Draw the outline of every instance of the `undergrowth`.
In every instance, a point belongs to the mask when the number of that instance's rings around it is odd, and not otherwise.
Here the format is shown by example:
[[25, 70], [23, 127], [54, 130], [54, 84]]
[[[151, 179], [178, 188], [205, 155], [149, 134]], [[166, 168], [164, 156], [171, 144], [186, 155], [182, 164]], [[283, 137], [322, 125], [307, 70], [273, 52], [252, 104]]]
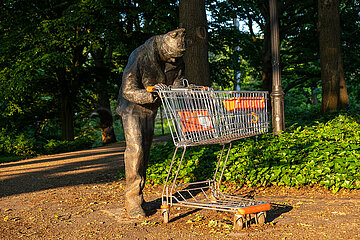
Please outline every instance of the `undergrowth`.
[[[282, 185], [296, 187], [307, 185], [320, 185], [337, 192], [340, 188], [351, 189], [360, 189], [360, 128], [358, 115], [350, 115], [346, 113], [338, 114], [333, 113], [324, 118], [304, 126], [294, 124], [283, 133], [277, 136], [270, 133], [244, 139], [234, 142], [223, 177], [223, 181], [232, 182], [238, 185], [259, 186]], [[211, 146], [189, 147], [186, 153], [184, 161], [179, 172], [179, 178], [181, 182], [188, 182], [211, 179], [215, 171], [218, 157], [222, 146], [212, 145]], [[171, 140], [164, 145], [154, 147], [151, 152], [150, 166], [147, 171], [148, 175], [148, 182], [156, 184], [164, 184], [175, 147]], [[178, 152], [175, 167], [180, 159], [180, 154]]]
[[95, 131], [91, 129], [81, 132], [83, 133], [72, 141], [68, 141], [54, 138], [55, 139], [47, 139], [32, 132], [26, 132], [18, 134], [7, 133], [3, 128], [2, 132], [0, 129], [0, 163], [5, 162], [14, 161], [35, 156], [60, 153], [86, 149], [92, 147], [96, 141], [97, 137]]

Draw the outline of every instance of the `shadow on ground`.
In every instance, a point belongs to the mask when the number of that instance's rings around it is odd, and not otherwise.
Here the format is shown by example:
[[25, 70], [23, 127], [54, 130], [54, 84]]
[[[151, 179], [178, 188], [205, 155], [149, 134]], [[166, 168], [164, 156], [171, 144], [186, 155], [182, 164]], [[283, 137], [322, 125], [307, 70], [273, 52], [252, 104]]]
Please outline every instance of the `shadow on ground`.
[[46, 156], [9, 163], [0, 164], [0, 197], [9, 196], [24, 193], [28, 193], [43, 190], [61, 187], [111, 181], [118, 179], [120, 170], [124, 168], [124, 162], [123, 155], [125, 148], [125, 143], [119, 143], [113, 145], [81, 151]]
[[281, 216], [281, 215], [290, 211], [294, 208], [293, 207], [289, 205], [285, 205], [281, 204], [271, 203], [271, 209], [272, 210], [268, 211], [266, 219], [267, 222], [273, 222], [274, 225], [277, 223], [273, 221]]
[[[125, 142], [118, 142], [118, 143], [102, 147], [79, 151], [39, 157], [35, 158], [0, 164], [0, 197], [33, 192], [61, 187], [97, 183], [110, 182], [119, 179], [119, 173], [124, 171], [124, 160]], [[154, 138], [154, 144], [160, 144], [170, 138], [170, 135], [162, 135]]]

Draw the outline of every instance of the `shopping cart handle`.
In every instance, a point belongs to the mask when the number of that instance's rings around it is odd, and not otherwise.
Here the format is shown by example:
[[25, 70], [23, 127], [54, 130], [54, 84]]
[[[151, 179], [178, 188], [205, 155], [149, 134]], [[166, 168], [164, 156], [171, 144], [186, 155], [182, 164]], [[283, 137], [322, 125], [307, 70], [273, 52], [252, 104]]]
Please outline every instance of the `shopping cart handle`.
[[151, 86], [146, 87], [146, 91], [149, 92], [155, 92], [159, 90], [165, 89], [172, 90], [187, 90], [204, 91], [210, 91], [211, 89], [211, 88], [203, 86], [190, 85], [186, 87], [184, 86], [176, 85], [167, 86], [163, 84], [159, 85]]

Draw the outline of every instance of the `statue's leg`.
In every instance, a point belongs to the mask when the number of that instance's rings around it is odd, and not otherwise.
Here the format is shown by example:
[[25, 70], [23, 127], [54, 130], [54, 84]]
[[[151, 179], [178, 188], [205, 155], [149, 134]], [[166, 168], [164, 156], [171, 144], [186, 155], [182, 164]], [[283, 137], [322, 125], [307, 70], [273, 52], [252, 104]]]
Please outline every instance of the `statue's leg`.
[[143, 204], [143, 189], [145, 185], [146, 171], [149, 158], [150, 149], [154, 128], [154, 114], [145, 114], [141, 115], [135, 114], [128, 114], [122, 117], [126, 141], [126, 148], [124, 157], [125, 161], [126, 182], [125, 197], [125, 205], [130, 217], [135, 218], [144, 217], [145, 213], [141, 205]]

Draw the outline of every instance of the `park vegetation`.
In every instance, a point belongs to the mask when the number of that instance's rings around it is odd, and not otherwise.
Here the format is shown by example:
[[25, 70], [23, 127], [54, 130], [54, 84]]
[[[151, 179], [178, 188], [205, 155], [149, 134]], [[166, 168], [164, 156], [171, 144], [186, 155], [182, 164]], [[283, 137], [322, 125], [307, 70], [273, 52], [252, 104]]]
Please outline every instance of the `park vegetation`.
[[[191, 10], [185, 1], [165, 0], [100, 0], [46, 1], [4, 0], [0, 9], [0, 133], [0, 162], [16, 160], [35, 156], [83, 149], [124, 139], [120, 120], [115, 111], [122, 73], [131, 52], [150, 37], [191, 23], [188, 19], [197, 12], [207, 15], [207, 33], [203, 35], [207, 43], [208, 64], [191, 64], [192, 71], [203, 73], [195, 82], [212, 85], [215, 89], [230, 90], [271, 90], [271, 56], [269, 3], [265, 0], [226, 1], [212, 0], [197, 4]], [[280, 42], [282, 87], [285, 94], [285, 109], [286, 131], [275, 137], [271, 133], [235, 142], [230, 154], [229, 165], [224, 175], [226, 180], [241, 185], [265, 186], [274, 185], [300, 186], [317, 184], [337, 191], [341, 188], [356, 189], [360, 187], [360, 141], [359, 137], [360, 107], [360, 27], [359, 2], [355, 0], [335, 1], [302, 1], [284, 0], [278, 2], [280, 30]], [[180, 173], [183, 182], [211, 177], [220, 147], [214, 146], [194, 147]], [[163, 146], [153, 148], [148, 177], [150, 183], [162, 183], [174, 148], [170, 141]], [[330, 44], [335, 44], [338, 48], [333, 55], [321, 55]], [[339, 28], [330, 28], [338, 22]], [[324, 2], [329, 2], [334, 5], [328, 6]]]
[[[294, 187], [319, 185], [336, 192], [342, 188], [349, 189], [360, 189], [360, 133], [359, 114], [356, 119], [352, 114], [343, 112], [338, 114], [333, 113], [316, 120], [308, 118], [306, 124], [302, 125], [295, 123], [290, 126], [287, 131], [275, 137], [270, 133], [235, 141], [232, 146], [227, 165], [224, 172], [224, 181], [233, 183], [239, 187], [246, 185], [252, 187], [277, 185]], [[218, 145], [211, 146], [192, 147], [185, 153], [185, 159], [178, 176], [183, 183], [202, 180], [212, 179], [222, 147]], [[170, 141], [163, 145], [155, 147], [152, 152], [151, 162], [148, 172], [148, 182], [155, 184], [164, 184], [175, 148], [173, 143]], [[179, 152], [175, 161], [178, 165], [180, 158]], [[314, 117], [311, 113], [308, 117]], [[174, 172], [171, 176], [176, 176]]]

